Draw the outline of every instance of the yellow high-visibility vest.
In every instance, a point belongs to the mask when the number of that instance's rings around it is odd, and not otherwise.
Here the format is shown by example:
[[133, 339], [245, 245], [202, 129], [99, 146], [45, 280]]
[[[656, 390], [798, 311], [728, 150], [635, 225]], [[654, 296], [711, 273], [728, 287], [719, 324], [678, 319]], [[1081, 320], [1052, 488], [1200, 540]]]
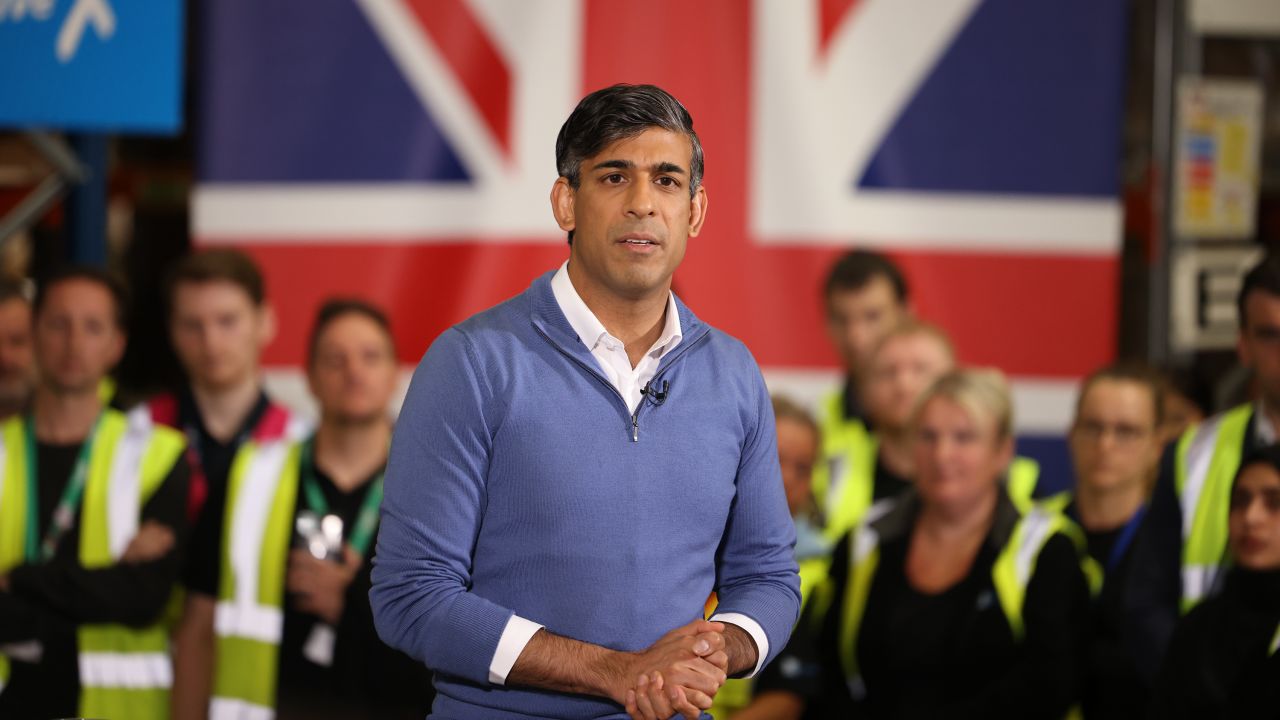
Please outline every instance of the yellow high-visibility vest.
[[[80, 516], [79, 561], [85, 568], [100, 568], [115, 564], [139, 529], [141, 510], [173, 468], [187, 445], [183, 434], [153, 423], [145, 407], [126, 414], [113, 409], [104, 410], [93, 439]], [[87, 717], [139, 719], [168, 718], [172, 677], [168, 631], [160, 620], [144, 630], [116, 624], [85, 624], [77, 629], [80, 684], [79, 714]], [[0, 423], [0, 572], [6, 572], [25, 561], [28, 505], [39, 501], [28, 496], [25, 418], [17, 416]], [[11, 660], [0, 654], [0, 690], [9, 677]]]

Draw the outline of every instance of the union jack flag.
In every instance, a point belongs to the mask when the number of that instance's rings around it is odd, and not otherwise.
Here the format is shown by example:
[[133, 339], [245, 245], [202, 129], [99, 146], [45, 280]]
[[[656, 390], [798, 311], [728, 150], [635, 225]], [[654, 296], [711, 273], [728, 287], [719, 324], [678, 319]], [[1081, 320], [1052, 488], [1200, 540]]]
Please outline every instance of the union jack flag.
[[1125, 4], [1108, 0], [650, 0], [325, 0], [303, 3], [224, 0], [204, 4], [197, 121], [199, 179], [193, 203], [196, 242], [241, 245], [263, 263], [283, 330], [265, 358], [283, 379], [300, 364], [311, 312], [321, 297], [336, 293], [365, 295], [392, 310], [404, 362], [413, 363], [441, 330], [526, 288], [532, 278], [562, 263], [568, 252], [549, 210], [555, 133], [582, 94], [616, 82], [650, 82], [668, 89], [689, 107], [706, 150], [710, 219], [676, 275], [677, 290], [702, 318], [747, 342], [772, 384], [809, 399], [838, 382], [837, 358], [825, 339], [819, 289], [832, 259], [849, 246], [875, 247], [891, 254], [909, 275], [916, 312], [951, 331], [963, 362], [1001, 367], [1013, 377], [1022, 451], [1047, 461], [1046, 473], [1066, 477], [1062, 441], [1078, 376], [1111, 359], [1114, 350], [1121, 215], [1118, 187], [1124, 68]]

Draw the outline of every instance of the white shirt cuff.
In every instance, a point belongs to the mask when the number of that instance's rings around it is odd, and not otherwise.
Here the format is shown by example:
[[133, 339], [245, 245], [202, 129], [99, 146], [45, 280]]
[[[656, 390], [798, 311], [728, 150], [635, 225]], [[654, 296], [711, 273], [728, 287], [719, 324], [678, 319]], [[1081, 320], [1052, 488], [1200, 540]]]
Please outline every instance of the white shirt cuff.
[[728, 623], [739, 627], [748, 633], [754, 641], [757, 649], [757, 662], [754, 668], [747, 678], [752, 678], [760, 671], [769, 653], [769, 644], [768, 639], [763, 629], [755, 620], [740, 613], [718, 613], [710, 617], [709, 621]]
[[518, 658], [531, 639], [544, 626], [513, 614], [504, 629], [489, 667], [489, 682], [498, 685], [505, 685], [507, 677]]

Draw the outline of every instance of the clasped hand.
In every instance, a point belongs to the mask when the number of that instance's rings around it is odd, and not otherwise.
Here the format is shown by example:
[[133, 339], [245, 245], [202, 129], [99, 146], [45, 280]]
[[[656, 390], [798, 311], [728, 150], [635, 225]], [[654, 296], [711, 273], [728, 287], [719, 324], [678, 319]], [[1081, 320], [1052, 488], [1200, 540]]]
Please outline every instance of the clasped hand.
[[665, 720], [677, 714], [688, 720], [695, 720], [712, 705], [712, 700], [726, 680], [729, 662], [722, 623], [698, 620], [667, 633], [648, 649], [636, 655], [627, 668], [625, 702], [626, 710], [634, 720]]

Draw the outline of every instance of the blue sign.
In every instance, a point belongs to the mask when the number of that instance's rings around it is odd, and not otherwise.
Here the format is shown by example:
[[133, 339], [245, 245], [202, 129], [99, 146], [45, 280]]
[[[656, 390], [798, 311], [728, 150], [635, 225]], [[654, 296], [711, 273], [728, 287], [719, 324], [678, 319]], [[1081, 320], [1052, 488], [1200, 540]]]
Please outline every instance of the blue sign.
[[0, 0], [0, 127], [65, 129], [74, 131], [173, 133], [181, 128], [183, 0]]

